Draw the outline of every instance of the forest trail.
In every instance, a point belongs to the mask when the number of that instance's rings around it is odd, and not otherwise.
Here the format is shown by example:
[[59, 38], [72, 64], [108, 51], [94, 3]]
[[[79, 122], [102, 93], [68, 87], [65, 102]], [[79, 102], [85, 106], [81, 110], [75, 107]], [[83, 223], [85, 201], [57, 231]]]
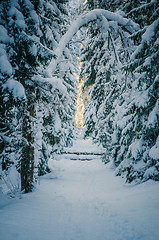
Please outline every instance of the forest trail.
[[62, 156], [60, 156], [60, 157], [70, 160], [79, 160], [83, 161], [85, 160], [90, 161], [88, 160], [98, 159], [102, 157], [105, 152], [103, 148], [103, 147], [95, 145], [90, 138], [84, 139], [82, 137], [75, 140], [73, 142], [73, 146], [69, 148], [68, 147], [64, 149], [63, 153], [62, 151]]
[[16, 199], [0, 207], [0, 240], [155, 240], [159, 239], [159, 183], [150, 181], [136, 186], [132, 186], [125, 184], [123, 179], [115, 176], [114, 170], [110, 164], [104, 165], [99, 158], [91, 161], [79, 161], [81, 160], [71, 161], [61, 156], [61, 159], [50, 161], [50, 165], [53, 172], [40, 178], [40, 184], [34, 192], [29, 194], [23, 195], [21, 199]]

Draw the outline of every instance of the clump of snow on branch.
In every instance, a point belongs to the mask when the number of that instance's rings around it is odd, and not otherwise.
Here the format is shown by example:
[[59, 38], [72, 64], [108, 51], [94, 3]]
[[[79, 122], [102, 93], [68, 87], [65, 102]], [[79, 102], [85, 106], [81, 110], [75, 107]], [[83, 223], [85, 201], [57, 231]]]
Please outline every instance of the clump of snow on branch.
[[3, 74], [10, 75], [8, 76], [12, 75], [12, 67], [9, 61], [8, 60], [7, 54], [5, 48], [6, 47], [2, 44], [0, 44], [0, 72]]
[[159, 135], [156, 141], [156, 144], [150, 149], [149, 154], [150, 157], [156, 160], [159, 160]]
[[14, 98], [16, 99], [16, 98], [20, 99], [24, 98], [24, 99], [26, 98], [25, 91], [25, 90], [22, 84], [19, 82], [13, 79], [10, 79], [4, 84], [3, 89], [8, 89], [9, 92], [12, 92]]

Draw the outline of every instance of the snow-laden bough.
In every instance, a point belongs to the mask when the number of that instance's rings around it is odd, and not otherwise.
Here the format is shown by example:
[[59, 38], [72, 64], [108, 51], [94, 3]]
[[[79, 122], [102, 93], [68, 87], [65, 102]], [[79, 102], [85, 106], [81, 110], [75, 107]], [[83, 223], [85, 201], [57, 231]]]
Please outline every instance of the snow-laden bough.
[[64, 34], [59, 43], [58, 46], [55, 51], [56, 59], [53, 59], [50, 63], [47, 69], [49, 73], [54, 73], [56, 69], [58, 63], [59, 63], [64, 50], [65, 50], [66, 46], [73, 37], [78, 31], [80, 28], [97, 19], [98, 19], [103, 22], [103, 16], [106, 20], [110, 21], [114, 21], [118, 23], [119, 25], [123, 27], [125, 31], [129, 32], [131, 34], [139, 30], [139, 25], [133, 22], [132, 20], [128, 19], [127, 19], [116, 13], [113, 13], [109, 11], [101, 9], [97, 9], [90, 11], [91, 12], [79, 16], [70, 26], [68, 31]]

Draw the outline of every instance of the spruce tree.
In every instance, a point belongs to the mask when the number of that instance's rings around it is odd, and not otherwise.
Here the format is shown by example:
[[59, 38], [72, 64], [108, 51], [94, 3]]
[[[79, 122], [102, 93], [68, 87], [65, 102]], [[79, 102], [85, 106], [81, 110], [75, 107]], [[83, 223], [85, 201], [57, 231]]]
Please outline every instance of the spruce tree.
[[[54, 50], [56, 47], [65, 28], [60, 25], [65, 25], [66, 19], [66, 14], [63, 5], [63, 1], [56, 1], [51, 0], [39, 1], [17, 1], [2, 1], [0, 15], [1, 23], [0, 30], [3, 34], [3, 38], [0, 39], [1, 43], [1, 55], [7, 64], [0, 61], [0, 68], [2, 77], [1, 86], [2, 97], [0, 102], [8, 101], [9, 104], [5, 104], [5, 110], [1, 109], [3, 113], [3, 123], [8, 126], [8, 121], [12, 124], [15, 118], [19, 117], [20, 127], [20, 133], [21, 139], [19, 157], [20, 161], [18, 170], [21, 176], [21, 190], [27, 192], [32, 191], [34, 180], [36, 174], [42, 175], [49, 170], [48, 165], [48, 160], [52, 152], [71, 142], [72, 136], [70, 110], [65, 102], [69, 101], [67, 92], [70, 88], [65, 86], [69, 80], [65, 80], [66, 84], [61, 80], [59, 75], [52, 76], [46, 70], [47, 66], [53, 57], [55, 58]], [[17, 90], [14, 86], [6, 88], [12, 84], [11, 80], [18, 84], [24, 93], [24, 96], [16, 96]], [[1, 138], [3, 153], [7, 151], [4, 138]], [[15, 110], [17, 103], [16, 99], [20, 99], [19, 107]], [[16, 153], [17, 150], [11, 147], [11, 154]], [[6, 164], [7, 160], [3, 160], [3, 171]], [[37, 123], [42, 127], [39, 134]], [[7, 131], [8, 127], [1, 126], [6, 129], [10, 138], [11, 133]], [[56, 124], [60, 118], [61, 125]], [[39, 157], [38, 151], [40, 154], [40, 160], [34, 159]], [[6, 91], [8, 91], [8, 100], [6, 97]], [[16, 132], [12, 126], [13, 132], [13, 136]], [[4, 158], [7, 157], [8, 155], [4, 154]], [[10, 110], [14, 114], [9, 114]], [[16, 115], [14, 110], [18, 112]], [[7, 113], [9, 117], [7, 121]], [[72, 100], [73, 103], [73, 95]]]
[[155, 159], [151, 158], [150, 150], [155, 144], [157, 140], [159, 128], [158, 107], [158, 83], [157, 78], [159, 69], [157, 64], [158, 54], [157, 50], [158, 46], [158, 34], [159, 22], [156, 14], [153, 14], [150, 20], [150, 25], [145, 27], [141, 34], [140, 32], [131, 38], [139, 40], [137, 41], [141, 43], [131, 57], [131, 62], [127, 65], [127, 69], [135, 76], [130, 93], [124, 97], [124, 102], [121, 107], [124, 111], [118, 115], [126, 120], [125, 125], [121, 126], [118, 125], [117, 130], [119, 142], [121, 147], [115, 147], [115, 164], [119, 165], [117, 173], [118, 175], [125, 174], [128, 182], [135, 181], [144, 181], [151, 178], [152, 179], [158, 180], [158, 162], [156, 158]]
[[[93, 84], [89, 92], [90, 101], [86, 108], [86, 131], [85, 136], [92, 136], [95, 141], [102, 143], [106, 149], [105, 162], [112, 160], [117, 168], [117, 174], [126, 176], [127, 182], [136, 181], [144, 181], [150, 178], [158, 180], [158, 162], [156, 157], [152, 158], [151, 149], [157, 146], [158, 128], [158, 82], [157, 78], [158, 70], [157, 63], [158, 53], [157, 49], [158, 45], [158, 5], [157, 1], [148, 2], [128, 1], [123, 2], [119, 1], [114, 4], [112, 0], [107, 4], [102, 6], [103, 2], [98, 2], [97, 7], [104, 7], [108, 10], [118, 11], [118, 13], [128, 17], [133, 17], [135, 21], [140, 24], [141, 30], [131, 36], [127, 33], [121, 27], [110, 24], [108, 31], [109, 35], [105, 35], [105, 40], [109, 45], [104, 49], [105, 42], [97, 41], [99, 47], [101, 43], [100, 49], [95, 48], [95, 44], [90, 44], [91, 40], [87, 40], [85, 49], [83, 51], [83, 70], [82, 74], [87, 74], [87, 79], [84, 86]], [[92, 26], [92, 37], [94, 33], [94, 39], [98, 39], [99, 34], [96, 30], [95, 26]], [[94, 3], [87, 1], [90, 5]]]

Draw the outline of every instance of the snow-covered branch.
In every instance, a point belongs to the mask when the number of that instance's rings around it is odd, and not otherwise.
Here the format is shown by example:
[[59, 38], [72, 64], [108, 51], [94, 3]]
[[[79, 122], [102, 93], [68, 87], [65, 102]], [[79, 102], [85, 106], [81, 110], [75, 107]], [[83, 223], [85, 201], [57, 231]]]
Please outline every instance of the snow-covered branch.
[[129, 19], [124, 18], [118, 14], [105, 10], [101, 9], [95, 9], [86, 14], [80, 15], [70, 26], [68, 31], [64, 35], [61, 39], [56, 50], [54, 52], [57, 57], [56, 60], [54, 59], [51, 61], [48, 67], [48, 71], [52, 72], [54, 73], [56, 69], [57, 65], [60, 61], [62, 54], [66, 47], [66, 46], [73, 37], [82, 26], [86, 25], [90, 22], [97, 19], [101, 19], [102, 22], [104, 16], [108, 21], [116, 21], [119, 25], [123, 26], [125, 30], [131, 33], [133, 33], [138, 30], [139, 30], [139, 26], [131, 20]]

